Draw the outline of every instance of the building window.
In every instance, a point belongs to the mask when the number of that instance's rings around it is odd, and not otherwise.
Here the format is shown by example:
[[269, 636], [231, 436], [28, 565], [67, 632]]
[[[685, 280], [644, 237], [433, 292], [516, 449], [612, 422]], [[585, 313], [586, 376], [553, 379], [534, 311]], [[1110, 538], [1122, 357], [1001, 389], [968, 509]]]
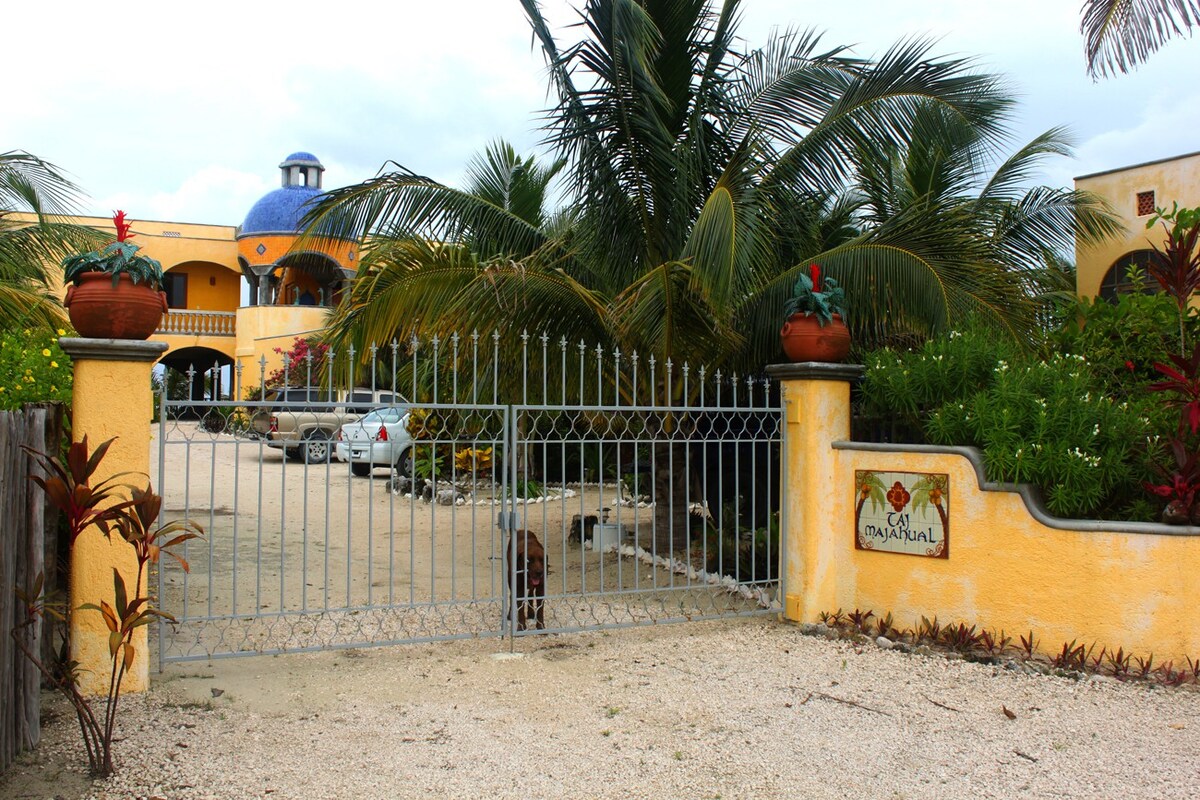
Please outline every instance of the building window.
[[168, 306], [172, 308], [187, 309], [187, 274], [168, 272], [163, 276], [162, 289], [167, 295]]
[[1115, 303], [1119, 295], [1134, 292], [1134, 287], [1129, 278], [1130, 267], [1135, 268], [1141, 273], [1141, 290], [1148, 293], [1157, 289], [1157, 284], [1146, 273], [1147, 268], [1155, 254], [1153, 250], [1138, 250], [1127, 254], [1118, 259], [1104, 276], [1100, 286], [1099, 295], [1104, 299]]
[[1137, 193], [1136, 198], [1137, 216], [1147, 216], [1154, 213], [1156, 205], [1155, 200], [1155, 192], [1153, 190]]

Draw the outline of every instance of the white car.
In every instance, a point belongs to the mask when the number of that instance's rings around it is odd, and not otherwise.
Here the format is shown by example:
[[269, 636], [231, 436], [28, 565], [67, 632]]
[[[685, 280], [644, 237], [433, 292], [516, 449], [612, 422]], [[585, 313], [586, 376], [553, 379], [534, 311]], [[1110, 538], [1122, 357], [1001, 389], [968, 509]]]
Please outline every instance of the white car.
[[335, 454], [338, 460], [350, 463], [352, 473], [357, 476], [367, 476], [374, 468], [389, 467], [403, 474], [411, 473], [412, 449], [413, 440], [408, 430], [409, 412], [408, 408], [391, 406], [374, 409], [357, 420], [345, 424], [340, 427], [336, 436]]

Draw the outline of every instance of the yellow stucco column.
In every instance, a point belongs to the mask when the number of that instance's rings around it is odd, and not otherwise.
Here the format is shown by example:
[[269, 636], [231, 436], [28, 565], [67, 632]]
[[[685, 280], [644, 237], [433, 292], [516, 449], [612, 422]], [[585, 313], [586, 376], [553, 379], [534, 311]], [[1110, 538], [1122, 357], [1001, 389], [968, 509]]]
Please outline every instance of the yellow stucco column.
[[[121, 480], [141, 485], [148, 481], [152, 412], [151, 367], [167, 348], [166, 343], [145, 341], [77, 338], [62, 338], [59, 345], [73, 359], [72, 436], [76, 442], [87, 436], [91, 447], [117, 436], [93, 478], [95, 483], [120, 472], [134, 473]], [[70, 633], [73, 659], [80, 665], [80, 689], [86, 694], [103, 694], [107, 691], [112, 663], [108, 643], [108, 631], [99, 612], [77, 610], [82, 603], [114, 602], [113, 569], [119, 570], [132, 598], [137, 563], [131, 547], [115, 535], [110, 542], [95, 527], [84, 532], [76, 541], [70, 558]], [[148, 655], [147, 626], [140, 627], [135, 635], [136, 658], [122, 685], [123, 691], [141, 691], [148, 688]], [[146, 592], [145, 575], [140, 590]]]
[[781, 567], [784, 617], [795, 621], [812, 622], [823, 612], [836, 608], [836, 579], [835, 536], [838, 526], [835, 516], [837, 493], [846, 489], [835, 481], [835, 468], [840, 454], [830, 445], [850, 437], [850, 383], [863, 375], [865, 369], [859, 365], [809, 362], [768, 366], [767, 373], [780, 381], [784, 415], [784, 464], [782, 489], [784, 521]]

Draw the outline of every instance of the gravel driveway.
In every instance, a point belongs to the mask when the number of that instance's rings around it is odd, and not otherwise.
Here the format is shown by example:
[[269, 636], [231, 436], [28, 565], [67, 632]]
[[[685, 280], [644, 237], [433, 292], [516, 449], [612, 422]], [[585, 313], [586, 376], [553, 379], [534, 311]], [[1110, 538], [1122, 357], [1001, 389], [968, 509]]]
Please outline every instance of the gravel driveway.
[[1190, 798], [1200, 779], [1200, 692], [1040, 676], [932, 656], [919, 656], [804, 635], [794, 626], [758, 618], [519, 639], [510, 655], [508, 641], [478, 640], [177, 665], [156, 679], [151, 693], [123, 700], [117, 778], [91, 785], [81, 777], [78, 732], [62, 704], [41, 748], [2, 777], [1, 798], [380, 798], [998, 798]]

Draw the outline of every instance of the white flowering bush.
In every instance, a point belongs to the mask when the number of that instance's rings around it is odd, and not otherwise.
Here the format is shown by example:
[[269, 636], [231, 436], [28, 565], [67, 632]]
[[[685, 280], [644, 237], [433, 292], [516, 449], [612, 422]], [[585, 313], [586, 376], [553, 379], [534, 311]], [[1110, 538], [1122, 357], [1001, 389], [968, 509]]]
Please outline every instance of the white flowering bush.
[[929, 443], [977, 446], [983, 451], [987, 477], [994, 481], [1031, 483], [1040, 488], [1049, 511], [1057, 516], [1080, 518], [1152, 519], [1155, 515], [1140, 486], [1151, 474], [1150, 464], [1161, 457], [1172, 422], [1164, 413], [1162, 403], [1145, 392], [1113, 395], [1104, 384], [1104, 373], [1093, 369], [1083, 354], [1056, 354], [1043, 358], [977, 329], [932, 340], [919, 350], [902, 354], [883, 351], [871, 355], [863, 391], [865, 405], [874, 413], [914, 416]]

